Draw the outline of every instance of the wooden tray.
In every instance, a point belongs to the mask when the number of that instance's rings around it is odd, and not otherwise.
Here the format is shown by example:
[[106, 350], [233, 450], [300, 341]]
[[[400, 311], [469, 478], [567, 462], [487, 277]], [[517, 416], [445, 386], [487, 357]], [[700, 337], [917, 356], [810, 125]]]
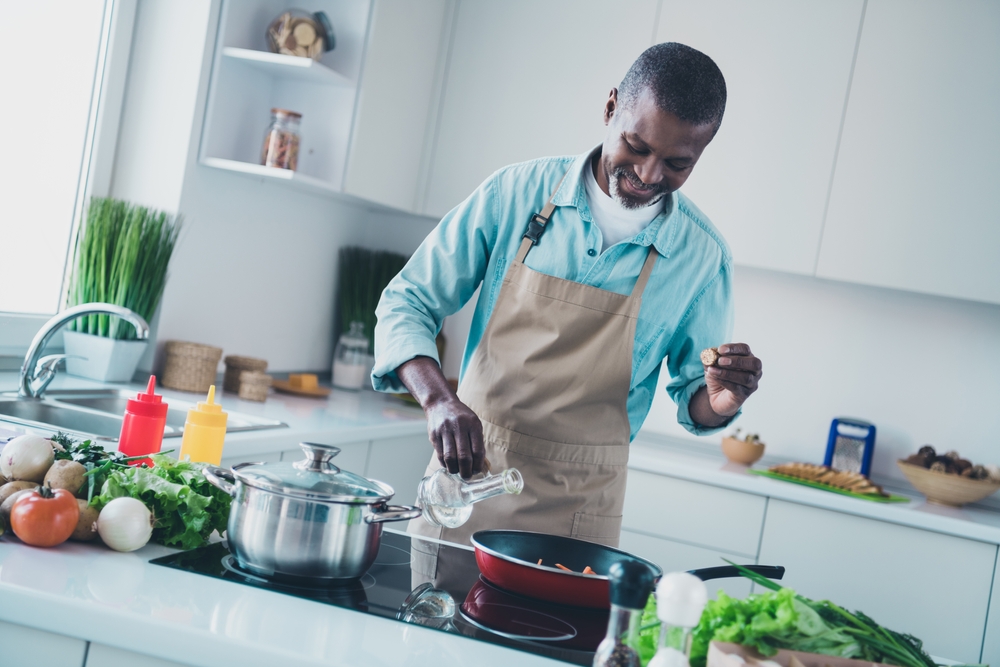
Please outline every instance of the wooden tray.
[[750, 473], [771, 478], [794, 483], [818, 489], [865, 500], [884, 503], [893, 503], [910, 502], [909, 498], [895, 495], [881, 496], [869, 494], [862, 494], [830, 486], [822, 483], [805, 480], [773, 472], [769, 470], [749, 469]]

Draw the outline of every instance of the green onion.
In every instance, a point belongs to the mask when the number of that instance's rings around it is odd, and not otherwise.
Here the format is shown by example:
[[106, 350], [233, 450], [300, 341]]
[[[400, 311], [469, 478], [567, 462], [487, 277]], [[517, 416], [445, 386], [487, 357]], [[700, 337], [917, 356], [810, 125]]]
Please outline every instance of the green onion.
[[[175, 247], [180, 227], [179, 217], [116, 199], [95, 197], [91, 199], [85, 223], [78, 236], [67, 302], [67, 307], [92, 302], [108, 303], [129, 308], [148, 321], [152, 319], [164, 291], [169, 261]], [[135, 331], [131, 324], [104, 313], [80, 318], [69, 325], [72, 330], [115, 339], [135, 339]]]
[[383, 290], [405, 265], [407, 258], [400, 254], [384, 251], [375, 251], [359, 247], [345, 247], [339, 251], [339, 290], [340, 329], [343, 333], [349, 330], [351, 322], [358, 321], [364, 323], [364, 333], [369, 339], [369, 349], [374, 351], [374, 329], [376, 322], [375, 310]]

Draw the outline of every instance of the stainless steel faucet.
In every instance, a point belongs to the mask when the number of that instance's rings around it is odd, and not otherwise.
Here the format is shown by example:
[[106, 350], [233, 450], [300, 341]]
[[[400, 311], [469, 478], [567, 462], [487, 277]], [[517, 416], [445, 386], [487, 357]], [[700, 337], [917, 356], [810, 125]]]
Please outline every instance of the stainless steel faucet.
[[130, 322], [135, 328], [137, 338], [141, 340], [149, 339], [149, 325], [142, 317], [128, 308], [105, 303], [86, 303], [69, 308], [59, 313], [46, 322], [34, 337], [28, 350], [21, 368], [20, 375], [19, 396], [39, 398], [55, 377], [56, 367], [67, 355], [50, 355], [39, 358], [44, 346], [59, 328], [79, 317], [94, 314], [110, 314]]

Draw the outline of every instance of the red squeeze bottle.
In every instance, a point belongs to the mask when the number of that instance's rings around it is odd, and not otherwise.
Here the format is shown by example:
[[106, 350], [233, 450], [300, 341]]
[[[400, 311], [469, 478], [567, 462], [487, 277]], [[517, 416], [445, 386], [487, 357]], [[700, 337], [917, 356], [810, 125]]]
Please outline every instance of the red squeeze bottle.
[[[162, 401], [162, 396], [155, 393], [155, 376], [151, 375], [145, 393], [138, 393], [135, 399], [128, 400], [117, 450], [129, 457], [160, 452], [165, 427], [168, 405]], [[131, 461], [129, 465], [140, 465], [144, 463], [153, 467], [152, 461], [148, 458]]]

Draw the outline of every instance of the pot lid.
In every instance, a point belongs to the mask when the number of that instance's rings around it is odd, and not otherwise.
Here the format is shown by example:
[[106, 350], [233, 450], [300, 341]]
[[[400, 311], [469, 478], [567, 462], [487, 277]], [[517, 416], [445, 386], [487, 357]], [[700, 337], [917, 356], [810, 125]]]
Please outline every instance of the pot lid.
[[372, 504], [385, 501], [392, 497], [394, 490], [387, 485], [339, 468], [330, 461], [342, 450], [335, 446], [316, 443], [301, 442], [300, 446], [305, 452], [305, 459], [295, 462], [255, 463], [241, 464], [233, 468], [234, 475], [245, 484], [276, 493], [304, 498], [309, 500]]

